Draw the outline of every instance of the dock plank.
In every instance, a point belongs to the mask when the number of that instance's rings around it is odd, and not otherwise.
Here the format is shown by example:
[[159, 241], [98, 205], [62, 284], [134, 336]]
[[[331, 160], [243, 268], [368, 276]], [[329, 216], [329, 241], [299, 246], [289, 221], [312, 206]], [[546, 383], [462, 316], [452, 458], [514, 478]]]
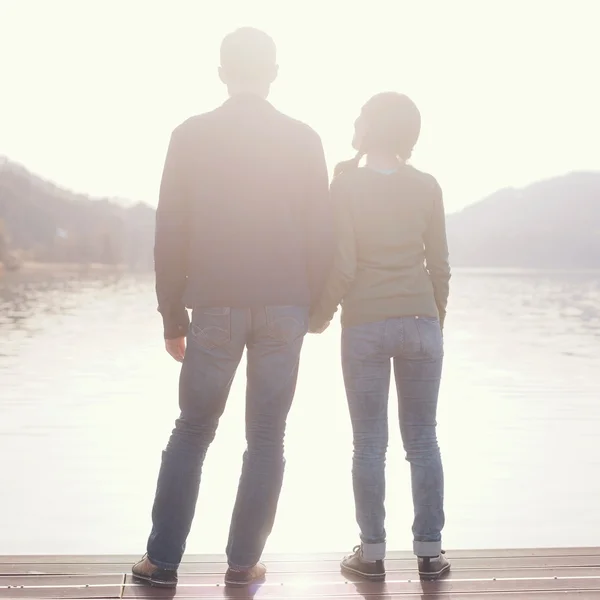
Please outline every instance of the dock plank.
[[264, 558], [269, 570], [265, 583], [250, 590], [229, 590], [223, 584], [223, 575], [226, 569], [224, 556], [188, 556], [180, 568], [180, 581], [177, 590], [161, 590], [136, 583], [128, 573], [138, 556], [0, 556], [0, 599], [47, 598], [81, 599], [110, 598], [160, 599], [167, 598], [195, 598], [213, 600], [224, 598], [266, 600], [312, 600], [319, 597], [340, 600], [359, 598], [370, 600], [401, 598], [472, 600], [511, 600], [518, 599], [547, 600], [559, 597], [600, 600], [600, 548], [548, 548], [544, 549], [448, 551], [453, 571], [441, 582], [419, 582], [414, 556], [406, 552], [391, 552], [386, 562], [387, 578], [384, 583], [352, 582], [339, 572], [339, 560], [342, 554], [286, 555], [268, 555]]
[[28, 576], [0, 577], [0, 599], [37, 598], [82, 599], [103, 598], [108, 599], [121, 598], [124, 590], [125, 577], [121, 576], [53, 576], [49, 577], [45, 576], [34, 577]]
[[[600, 552], [593, 554], [576, 554], [511, 556], [504, 554], [499, 557], [460, 557], [449, 551], [447, 555], [451, 560], [454, 570], [462, 569], [473, 570], [479, 569], [486, 570], [492, 564], [495, 571], [530, 569], [595, 568], [600, 568]], [[102, 562], [93, 557], [89, 563], [83, 562], [81, 556], [79, 562], [45, 562], [46, 556], [39, 562], [31, 556], [28, 562], [14, 562], [11, 557], [0, 557], [0, 576], [16, 574], [45, 575], [85, 575], [124, 573], [129, 573], [134, 560], [128, 557], [112, 562]], [[340, 555], [334, 560], [314, 560], [312, 556], [305, 556], [303, 560], [293, 561], [283, 560], [279, 556], [274, 560], [265, 559], [270, 573], [331, 573], [338, 572]], [[220, 561], [200, 560], [194, 557], [183, 562], [180, 568], [180, 574], [206, 574], [223, 575], [226, 569], [224, 557]], [[394, 553], [385, 561], [388, 573], [412, 572], [415, 568], [415, 558], [396, 558]]]
[[[600, 582], [600, 568], [575, 568], [570, 568], [543, 570], [533, 570], [527, 569], [503, 572], [498, 571], [490, 568], [485, 570], [466, 570], [454, 569], [447, 575], [446, 580], [491, 580], [508, 578], [515, 579], [542, 578], [546, 577], [573, 578], [597, 577]], [[334, 573], [269, 573], [267, 575], [267, 582], [272, 585], [302, 584], [307, 582], [327, 584], [337, 582], [351, 582], [354, 581], [340, 572]], [[179, 581], [184, 584], [207, 585], [219, 580], [212, 574], [180, 574]], [[416, 568], [399, 573], [387, 573], [387, 583], [394, 581], [418, 581], [419, 577]], [[136, 584], [135, 580], [128, 574], [126, 581], [127, 585]]]
[[80, 586], [82, 587], [115, 585], [120, 586], [124, 584], [126, 580], [125, 575], [121, 574], [115, 574], [111, 575], [97, 575], [93, 576], [83, 575], [18, 575], [4, 576], [0, 577], [0, 589], [20, 587], [29, 587], [33, 586], [40, 587]]
[[588, 591], [600, 594], [600, 579], [551, 580], [540, 580], [464, 581], [460, 580], [435, 582], [430, 583], [414, 581], [389, 581], [383, 584], [372, 583], [358, 584], [343, 583], [293, 585], [274, 585], [264, 584], [256, 587], [249, 594], [244, 590], [229, 590], [223, 586], [208, 585], [180, 584], [176, 591], [155, 589], [139, 585], [125, 586], [123, 598], [153, 599], [180, 598], [209, 598], [215, 600], [225, 598], [246, 598], [251, 597], [257, 600], [272, 600], [278, 598], [289, 600], [301, 599], [312, 600], [316, 598], [363, 598], [419, 596], [427, 598], [444, 597], [454, 598], [456, 594], [494, 593], [511, 594], [527, 594], [527, 599], [532, 592], [562, 592], [562, 594], [580, 591]]

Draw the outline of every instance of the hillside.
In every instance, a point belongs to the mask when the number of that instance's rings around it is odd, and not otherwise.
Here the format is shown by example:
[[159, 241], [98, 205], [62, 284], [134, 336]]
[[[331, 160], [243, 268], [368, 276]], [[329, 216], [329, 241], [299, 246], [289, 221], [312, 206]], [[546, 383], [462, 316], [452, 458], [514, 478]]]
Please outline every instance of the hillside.
[[576, 172], [564, 176], [538, 182], [522, 189], [509, 188], [498, 191], [482, 201], [448, 217], [447, 221], [451, 260], [453, 266], [559, 269], [600, 269], [600, 172]]
[[[576, 268], [591, 269], [600, 268], [600, 172], [579, 172], [535, 183], [523, 189], [508, 188], [498, 191], [482, 201], [448, 217], [447, 223], [452, 266], [459, 267], [492, 267], [569, 269]], [[92, 198], [63, 189], [0, 157], [0, 262], [10, 263], [8, 252], [22, 260], [55, 263], [77, 263], [123, 264], [136, 269], [152, 269], [155, 210], [144, 203], [131, 204], [118, 199]]]
[[93, 198], [63, 189], [31, 173], [21, 166], [0, 157], [0, 262], [10, 263], [9, 255], [23, 261], [58, 263], [125, 265], [137, 269], [146, 269], [152, 267], [152, 256], [155, 210], [144, 204], [125, 205], [122, 201], [103, 198]]

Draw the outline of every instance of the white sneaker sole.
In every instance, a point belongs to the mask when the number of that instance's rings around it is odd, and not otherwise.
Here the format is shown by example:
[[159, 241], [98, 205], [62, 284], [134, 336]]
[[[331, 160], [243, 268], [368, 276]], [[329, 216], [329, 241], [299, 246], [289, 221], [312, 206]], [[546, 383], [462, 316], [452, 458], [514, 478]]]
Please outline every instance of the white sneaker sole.
[[372, 581], [381, 581], [385, 580], [386, 575], [385, 573], [381, 574], [368, 574], [352, 568], [342, 564], [341, 567], [342, 572], [348, 574], [356, 575], [364, 579]]

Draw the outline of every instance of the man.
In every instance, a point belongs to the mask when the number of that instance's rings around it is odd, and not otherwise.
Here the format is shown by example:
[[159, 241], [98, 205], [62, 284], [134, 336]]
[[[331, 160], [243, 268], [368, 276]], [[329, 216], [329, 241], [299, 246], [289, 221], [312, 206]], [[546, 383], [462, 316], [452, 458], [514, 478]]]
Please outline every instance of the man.
[[[163, 455], [152, 514], [153, 526], [144, 558], [132, 568], [136, 578], [157, 586], [174, 587], [194, 515], [204, 458], [213, 438], [244, 348], [247, 354], [246, 433], [247, 443], [226, 553], [229, 567], [225, 577], [226, 584], [241, 587], [263, 579], [267, 569], [259, 561], [274, 522], [284, 471], [283, 443], [286, 420], [295, 391], [301, 347], [308, 328], [309, 306], [318, 300], [333, 261], [334, 243], [333, 215], [328, 200], [328, 178], [321, 140], [311, 128], [278, 112], [266, 99], [278, 72], [275, 46], [269, 35], [251, 28], [240, 29], [227, 36], [222, 43], [219, 76], [228, 87], [229, 99], [214, 111], [189, 119], [173, 131], [165, 163], [157, 213], [155, 253], [156, 288], [168, 353], [182, 364], [179, 391], [180, 415]], [[186, 307], [193, 310], [190, 324]]]

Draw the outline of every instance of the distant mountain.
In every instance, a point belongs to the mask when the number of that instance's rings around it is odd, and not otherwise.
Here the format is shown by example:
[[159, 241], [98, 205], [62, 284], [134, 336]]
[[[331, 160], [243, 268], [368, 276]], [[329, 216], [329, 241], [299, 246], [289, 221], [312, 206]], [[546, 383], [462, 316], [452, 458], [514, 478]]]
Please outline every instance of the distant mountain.
[[[498, 191], [482, 201], [448, 217], [447, 223], [452, 266], [568, 269], [577, 268], [600, 268], [600, 172], [577, 172], [536, 183], [522, 189], [509, 188]], [[21, 166], [0, 157], [0, 261], [9, 266], [8, 253], [21, 259], [45, 262], [123, 264], [136, 269], [152, 269], [155, 210], [150, 206], [121, 199], [93, 198], [61, 188], [31, 173]]]
[[447, 222], [451, 261], [454, 266], [559, 269], [600, 269], [600, 172], [575, 172], [564, 176], [538, 182], [522, 189], [509, 188], [498, 191], [482, 201], [448, 217]]
[[87, 264], [92, 263], [123, 265], [138, 269], [151, 268], [153, 263], [152, 255], [155, 215], [155, 209], [142, 203], [130, 203], [121, 199], [93, 198], [66, 190], [31, 173], [23, 167], [0, 157], [0, 262], [8, 263], [7, 254], [25, 261]]

